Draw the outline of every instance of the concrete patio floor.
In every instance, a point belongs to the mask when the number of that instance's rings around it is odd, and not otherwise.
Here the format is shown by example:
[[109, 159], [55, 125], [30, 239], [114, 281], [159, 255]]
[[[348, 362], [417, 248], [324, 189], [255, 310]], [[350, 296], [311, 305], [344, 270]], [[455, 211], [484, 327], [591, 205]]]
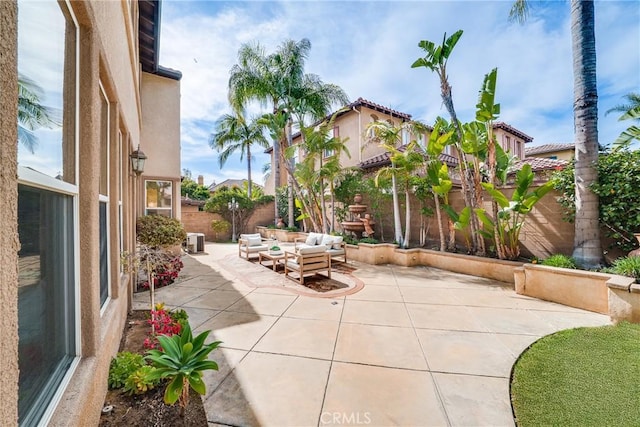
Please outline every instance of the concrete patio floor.
[[[237, 254], [237, 245], [207, 243], [205, 254], [184, 257], [185, 267], [177, 284], [157, 290], [156, 301], [187, 310], [195, 333], [211, 329], [210, 339], [224, 341], [211, 355], [221, 369], [206, 373], [207, 392], [204, 402], [210, 426], [323, 426], [336, 425], [403, 426], [514, 426], [509, 398], [509, 376], [513, 364], [521, 352], [540, 337], [567, 328], [610, 324], [609, 317], [519, 295], [508, 284], [424, 267], [374, 266], [353, 262], [354, 275], [365, 283], [364, 288], [355, 294], [333, 298], [319, 298], [300, 295], [283, 288], [251, 287], [246, 276], [256, 269], [242, 269], [243, 263], [231, 262]], [[265, 265], [259, 281], [278, 281], [280, 276]], [[148, 308], [148, 293], [139, 293], [134, 296], [134, 307]]]

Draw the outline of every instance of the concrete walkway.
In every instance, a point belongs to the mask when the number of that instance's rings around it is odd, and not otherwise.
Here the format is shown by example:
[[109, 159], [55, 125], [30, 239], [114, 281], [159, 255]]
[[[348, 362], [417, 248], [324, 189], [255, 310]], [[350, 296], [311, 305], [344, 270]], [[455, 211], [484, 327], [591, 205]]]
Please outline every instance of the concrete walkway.
[[[220, 365], [220, 371], [206, 374], [207, 394], [204, 401], [210, 426], [319, 426], [340, 425], [399, 426], [514, 426], [509, 398], [509, 376], [513, 364], [520, 353], [540, 337], [567, 328], [610, 324], [609, 317], [519, 295], [504, 283], [423, 267], [372, 266], [358, 263], [349, 263], [358, 269], [352, 274], [365, 282], [364, 289], [352, 295], [334, 298], [317, 298], [295, 294], [285, 289], [249, 286], [242, 264], [229, 262], [238, 253], [235, 245], [207, 244], [205, 255], [185, 256], [185, 266], [179, 283], [158, 290], [156, 300], [188, 311], [194, 332], [211, 329], [210, 338], [224, 342], [210, 357]], [[260, 281], [278, 280], [278, 275], [266, 267]], [[148, 294], [142, 293], [135, 296], [136, 305], [147, 306]]]

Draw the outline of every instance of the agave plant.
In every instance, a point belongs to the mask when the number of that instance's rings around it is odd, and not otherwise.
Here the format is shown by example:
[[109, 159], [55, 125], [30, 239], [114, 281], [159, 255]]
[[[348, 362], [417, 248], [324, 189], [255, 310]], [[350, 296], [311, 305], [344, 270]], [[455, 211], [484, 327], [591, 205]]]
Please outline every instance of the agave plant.
[[207, 359], [210, 352], [219, 346], [220, 341], [205, 344], [205, 340], [211, 331], [205, 331], [193, 338], [188, 322], [179, 335], [167, 336], [159, 336], [158, 339], [162, 350], [149, 350], [146, 358], [151, 361], [157, 369], [153, 375], [158, 378], [165, 378], [170, 380], [164, 395], [164, 401], [168, 404], [174, 404], [178, 399], [183, 413], [188, 403], [189, 391], [190, 387], [199, 394], [204, 395], [207, 389], [202, 379], [202, 372], [209, 369], [218, 370], [218, 366], [216, 362]]

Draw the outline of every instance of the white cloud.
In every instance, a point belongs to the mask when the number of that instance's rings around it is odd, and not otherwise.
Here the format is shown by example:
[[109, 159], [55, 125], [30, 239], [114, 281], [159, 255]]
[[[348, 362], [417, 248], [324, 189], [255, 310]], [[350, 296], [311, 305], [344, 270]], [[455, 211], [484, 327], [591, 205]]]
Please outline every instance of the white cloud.
[[[215, 154], [206, 143], [213, 120], [228, 110], [226, 96], [229, 69], [236, 63], [237, 50], [243, 42], [260, 41], [269, 53], [283, 40], [307, 38], [313, 43], [305, 71], [319, 74], [324, 81], [339, 84], [353, 100], [360, 97], [412, 114], [415, 118], [431, 122], [439, 115], [448, 115], [442, 106], [438, 78], [427, 69], [410, 69], [411, 63], [423, 54], [416, 44], [423, 38], [439, 42], [444, 34], [463, 29], [464, 33], [450, 60], [449, 71], [456, 107], [463, 120], [472, 120], [478, 91], [484, 75], [498, 66], [498, 100], [503, 110], [500, 118], [534, 137], [536, 143], [573, 141], [573, 84], [569, 8], [568, 2], [533, 2], [530, 20], [523, 26], [507, 22], [511, 1], [455, 2], [415, 1], [410, 2], [364, 1], [347, 2], [327, 1], [295, 2], [173, 2], [164, 0], [161, 64], [182, 70], [183, 165], [206, 176], [246, 178], [246, 166], [234, 159], [220, 172]], [[596, 2], [600, 112], [619, 102], [625, 93], [640, 89], [640, 13], [632, 1]], [[616, 122], [616, 117], [600, 115], [600, 142], [612, 141], [625, 126]], [[259, 176], [260, 166], [269, 159], [266, 155], [258, 155], [254, 167], [254, 177]]]

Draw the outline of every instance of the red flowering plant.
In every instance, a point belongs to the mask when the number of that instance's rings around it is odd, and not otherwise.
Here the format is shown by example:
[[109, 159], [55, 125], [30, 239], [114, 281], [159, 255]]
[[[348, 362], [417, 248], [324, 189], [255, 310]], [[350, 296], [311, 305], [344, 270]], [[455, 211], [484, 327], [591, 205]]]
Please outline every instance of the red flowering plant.
[[155, 306], [155, 310], [151, 310], [151, 315], [148, 322], [151, 327], [151, 335], [144, 340], [144, 347], [148, 349], [155, 349], [159, 347], [158, 335], [164, 335], [170, 336], [181, 333], [182, 328], [182, 324], [179, 320], [183, 315], [183, 310], [179, 310], [179, 315], [175, 315], [172, 311], [167, 310], [161, 302]]
[[[180, 257], [175, 257], [157, 266], [153, 275], [154, 287], [157, 288], [167, 286], [174, 283], [184, 265]], [[141, 285], [143, 289], [149, 289], [149, 281], [145, 280]]]

